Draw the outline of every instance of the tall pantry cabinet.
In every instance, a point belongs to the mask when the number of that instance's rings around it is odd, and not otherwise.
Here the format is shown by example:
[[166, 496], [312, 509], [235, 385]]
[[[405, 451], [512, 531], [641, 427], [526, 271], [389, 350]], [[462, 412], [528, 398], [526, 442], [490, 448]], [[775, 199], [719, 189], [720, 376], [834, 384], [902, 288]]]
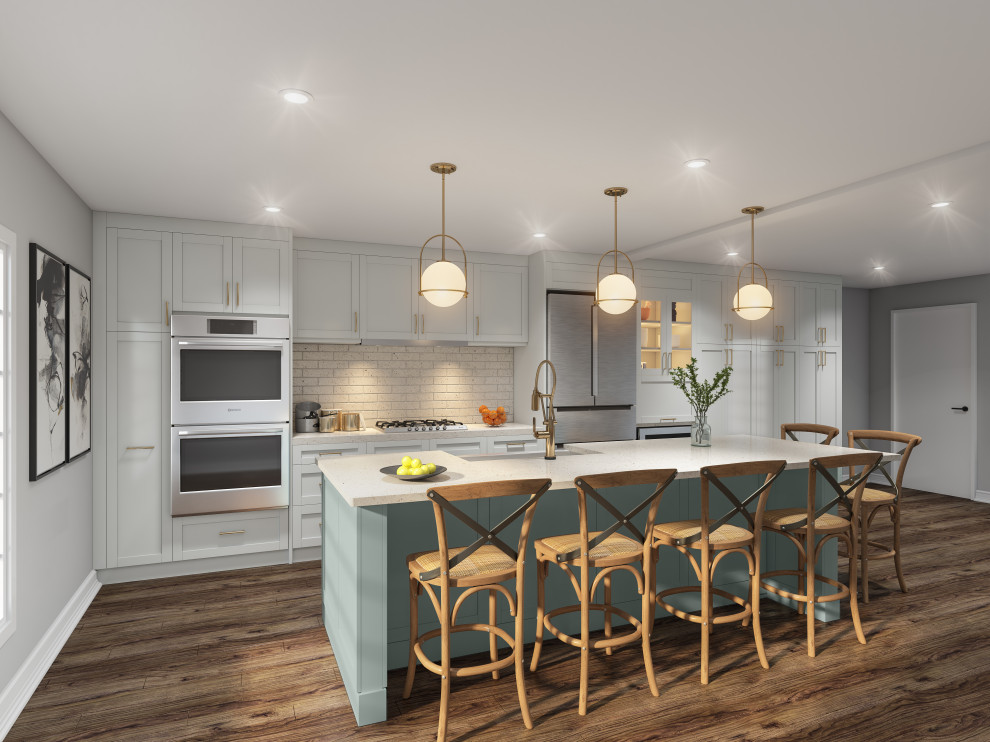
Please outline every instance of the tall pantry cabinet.
[[[173, 311], [192, 310], [252, 314], [289, 314], [291, 294], [291, 237], [288, 229], [161, 218], [97, 212], [94, 216], [93, 339], [94, 565], [98, 570], [164, 563], [183, 558], [176, 550], [176, 524], [171, 517], [170, 498], [170, 325]], [[287, 529], [288, 513], [280, 517]]]

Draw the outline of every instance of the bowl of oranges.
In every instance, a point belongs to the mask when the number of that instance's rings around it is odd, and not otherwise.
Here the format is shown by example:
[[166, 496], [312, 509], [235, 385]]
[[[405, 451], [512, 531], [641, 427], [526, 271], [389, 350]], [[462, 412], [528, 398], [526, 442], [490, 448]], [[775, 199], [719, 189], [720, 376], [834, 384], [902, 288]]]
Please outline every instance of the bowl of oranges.
[[506, 413], [504, 407], [499, 406], [494, 410], [489, 409], [486, 405], [480, 405], [479, 410], [482, 416], [483, 422], [492, 427], [498, 427], [505, 423], [507, 419]]

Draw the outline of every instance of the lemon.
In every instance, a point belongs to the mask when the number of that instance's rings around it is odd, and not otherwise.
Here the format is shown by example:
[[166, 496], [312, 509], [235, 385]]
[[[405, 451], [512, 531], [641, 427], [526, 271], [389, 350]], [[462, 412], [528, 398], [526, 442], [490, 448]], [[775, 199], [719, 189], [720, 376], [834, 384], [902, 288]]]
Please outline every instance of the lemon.
[[396, 472], [397, 475], [409, 475], [411, 472], [408, 466], [403, 465], [398, 468]]
[[413, 469], [420, 468], [422, 464], [421, 460], [417, 458], [413, 458], [407, 466]]
[[403, 467], [407, 467], [411, 466], [412, 462], [412, 458], [408, 456], [404, 456], [401, 460], [401, 464]]
[[430, 474], [431, 474], [435, 472], [437, 467], [434, 463], [429, 463], [426, 465]]

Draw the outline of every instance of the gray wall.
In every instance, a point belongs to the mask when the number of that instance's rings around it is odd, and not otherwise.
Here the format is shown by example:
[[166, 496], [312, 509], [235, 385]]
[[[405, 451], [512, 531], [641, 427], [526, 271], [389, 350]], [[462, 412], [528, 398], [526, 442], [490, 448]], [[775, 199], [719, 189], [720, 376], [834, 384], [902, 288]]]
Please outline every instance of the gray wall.
[[990, 382], [986, 377], [986, 370], [990, 368], [990, 343], [982, 341], [990, 327], [990, 274], [977, 276], [927, 282], [872, 290], [869, 297], [871, 350], [869, 363], [870, 383], [870, 420], [873, 427], [889, 429], [891, 417], [890, 400], [890, 314], [891, 310], [969, 303], [977, 303], [977, 467], [977, 490], [990, 491], [990, 465], [986, 464], [990, 451]]
[[845, 445], [846, 431], [869, 429], [870, 425], [870, 290], [843, 288], [842, 293], [842, 440], [835, 442]]
[[15, 508], [14, 547], [15, 631], [0, 649], [0, 689], [4, 688], [92, 569], [92, 453], [31, 484], [28, 480], [29, 435], [28, 373], [29, 242], [35, 242], [92, 276], [92, 212], [85, 204], [1, 113], [0, 118], [0, 223], [16, 234], [16, 273], [13, 277], [15, 296], [11, 318], [16, 334], [13, 362], [17, 374], [11, 437], [14, 442], [15, 483], [12, 494]]

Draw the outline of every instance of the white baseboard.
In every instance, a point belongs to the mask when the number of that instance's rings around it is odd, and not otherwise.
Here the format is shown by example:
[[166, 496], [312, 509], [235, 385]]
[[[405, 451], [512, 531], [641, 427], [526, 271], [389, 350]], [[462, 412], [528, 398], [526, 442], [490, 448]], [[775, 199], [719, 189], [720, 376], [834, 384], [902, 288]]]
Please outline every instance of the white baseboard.
[[978, 502], [990, 504], [990, 491], [975, 490], [974, 500]]
[[89, 606], [101, 586], [95, 571], [91, 571], [86, 577], [8, 684], [0, 694], [0, 739], [4, 738], [11, 728]]

